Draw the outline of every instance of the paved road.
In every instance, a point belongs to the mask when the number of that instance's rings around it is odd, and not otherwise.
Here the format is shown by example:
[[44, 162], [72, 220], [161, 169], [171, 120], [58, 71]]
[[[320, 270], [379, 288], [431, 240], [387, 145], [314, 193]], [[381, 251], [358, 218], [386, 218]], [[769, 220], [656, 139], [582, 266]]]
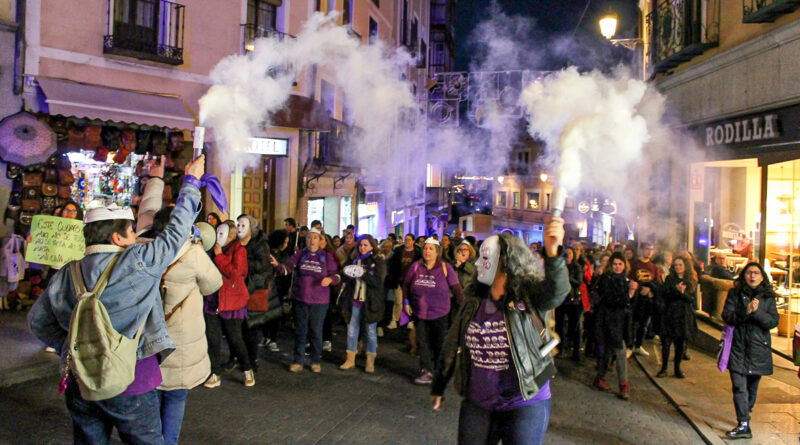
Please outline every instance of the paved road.
[[[395, 443], [420, 444], [455, 444], [458, 412], [458, 397], [450, 391], [444, 412], [434, 413], [428, 407], [428, 389], [408, 383], [416, 368], [414, 359], [407, 355], [397, 338], [381, 340], [376, 374], [367, 376], [363, 371], [341, 372], [334, 367], [344, 358], [342, 352], [326, 355], [321, 376], [307, 371], [298, 375], [288, 373], [290, 333], [281, 332], [282, 353], [263, 353], [261, 369], [256, 376], [256, 387], [243, 388], [240, 372], [226, 374], [220, 388], [213, 390], [198, 388], [190, 393], [181, 441], [185, 444], [359, 444]], [[594, 362], [586, 361], [581, 365], [559, 360], [560, 373], [553, 383], [553, 412], [546, 442], [550, 444], [697, 444], [703, 441], [650, 382], [633, 361], [629, 363], [632, 399], [628, 403], [590, 388]], [[21, 444], [71, 444], [71, 425], [63, 402], [56, 392], [57, 381], [50, 377], [0, 389], [0, 443]], [[344, 336], [341, 332], [336, 338], [334, 351], [343, 351]]]

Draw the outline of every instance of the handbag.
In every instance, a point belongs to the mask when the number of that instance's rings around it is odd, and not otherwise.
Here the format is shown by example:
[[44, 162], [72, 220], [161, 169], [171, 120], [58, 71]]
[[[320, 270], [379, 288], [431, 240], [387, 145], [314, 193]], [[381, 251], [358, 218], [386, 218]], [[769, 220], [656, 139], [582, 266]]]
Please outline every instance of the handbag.
[[796, 366], [800, 366], [800, 322], [795, 325], [793, 340], [793, 361]]
[[272, 286], [270, 284], [270, 287], [266, 289], [257, 289], [250, 295], [247, 306], [247, 311], [260, 312], [264, 312], [268, 311], [269, 305], [269, 297], [271, 290]]
[[57, 184], [53, 183], [44, 183], [43, 182], [41, 192], [42, 190], [42, 195], [49, 197], [55, 196], [58, 194], [58, 190], [59, 186]]
[[733, 340], [734, 326], [726, 324], [723, 328], [720, 343], [720, 349], [718, 355], [718, 368], [721, 372], [725, 372], [727, 369]]
[[71, 170], [58, 170], [58, 181], [60, 185], [64, 185], [68, 186], [72, 184], [75, 179], [73, 174]]
[[24, 186], [29, 187], [36, 187], [40, 186], [43, 182], [43, 174], [39, 172], [24, 172], [22, 176], [23, 177], [22, 181]]
[[[22, 202], [23, 217], [25, 212], [35, 212], [41, 210], [41, 203], [39, 199], [23, 199]], [[30, 223], [23, 223], [27, 225]]]
[[59, 185], [58, 187], [58, 191], [57, 195], [58, 197], [63, 199], [67, 199], [71, 197], [71, 187], [68, 185]]
[[32, 222], [32, 219], [35, 214], [36, 213], [29, 211], [25, 211], [24, 208], [22, 212], [21, 212], [19, 220], [20, 224], [27, 226], [30, 226]]

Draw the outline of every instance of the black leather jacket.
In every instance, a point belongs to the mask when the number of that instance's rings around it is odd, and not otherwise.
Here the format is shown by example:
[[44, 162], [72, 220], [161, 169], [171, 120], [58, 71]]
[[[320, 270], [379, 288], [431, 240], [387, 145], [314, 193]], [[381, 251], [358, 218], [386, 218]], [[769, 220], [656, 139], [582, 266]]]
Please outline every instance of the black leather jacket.
[[[546, 312], [560, 305], [571, 289], [567, 273], [565, 258], [559, 248], [559, 254], [552, 258], [545, 258], [545, 280], [525, 286], [526, 295], [516, 296], [508, 292], [504, 298], [503, 310], [512, 358], [518, 376], [521, 394], [526, 401], [537, 394], [541, 386], [555, 374], [555, 368], [551, 354], [543, 357], [538, 352], [545, 342], [534, 327], [531, 311], [536, 310], [542, 322], [546, 325]], [[435, 374], [432, 389], [432, 395], [442, 395], [450, 378], [453, 377], [456, 389], [462, 396], [466, 395], [468, 384], [471, 359], [466, 345], [465, 334], [469, 323], [473, 320], [483, 298], [488, 298], [488, 286], [478, 284], [470, 287], [465, 296], [465, 301], [448, 333], [441, 357], [443, 364]]]

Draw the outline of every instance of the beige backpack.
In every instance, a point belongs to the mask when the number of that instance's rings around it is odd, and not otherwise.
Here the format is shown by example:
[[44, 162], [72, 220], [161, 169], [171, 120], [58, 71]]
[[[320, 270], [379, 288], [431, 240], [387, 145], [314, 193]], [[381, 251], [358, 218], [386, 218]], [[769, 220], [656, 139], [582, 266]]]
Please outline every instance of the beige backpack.
[[79, 261], [74, 261], [69, 264], [72, 279], [78, 301], [72, 312], [68, 334], [67, 368], [65, 373], [72, 373], [78, 384], [83, 399], [93, 401], [109, 399], [123, 393], [134, 380], [139, 339], [144, 326], [144, 321], [133, 339], [129, 339], [114, 329], [100, 297], [106, 286], [110, 275], [119, 257], [117, 254], [111, 261], [90, 292], [86, 289]]

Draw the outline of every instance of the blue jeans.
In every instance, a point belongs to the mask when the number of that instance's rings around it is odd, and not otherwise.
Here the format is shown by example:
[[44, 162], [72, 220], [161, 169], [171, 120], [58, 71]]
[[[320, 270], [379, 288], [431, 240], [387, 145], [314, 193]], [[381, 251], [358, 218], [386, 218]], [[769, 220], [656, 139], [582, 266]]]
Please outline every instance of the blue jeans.
[[309, 304], [295, 300], [292, 302], [295, 327], [295, 340], [294, 363], [300, 364], [304, 364], [306, 341], [310, 335], [311, 351], [312, 349], [311, 360], [312, 365], [321, 363], [322, 342], [322, 334], [324, 321], [328, 306], [328, 304]]
[[131, 396], [117, 396], [110, 399], [99, 401], [89, 401], [82, 399], [76, 382], [71, 382], [68, 386], [65, 393], [65, 401], [73, 422], [73, 439], [75, 444], [87, 444], [100, 445], [109, 443], [110, 436], [115, 426], [121, 439], [125, 444], [160, 445], [164, 443], [161, 421], [159, 414], [159, 402], [157, 392], [153, 390], [141, 395]]
[[[361, 326], [361, 314], [364, 307], [353, 306], [351, 315], [347, 330], [347, 351], [357, 351], [359, 335]], [[375, 354], [377, 350], [377, 322], [366, 324], [366, 352]]]
[[550, 399], [540, 401], [533, 404], [508, 411], [489, 411], [482, 408], [465, 398], [462, 403], [459, 418], [458, 445], [496, 445], [502, 440], [503, 445], [539, 445], [543, 443], [549, 420], [551, 410]]
[[186, 400], [188, 393], [187, 388], [167, 391], [157, 390], [160, 402], [162, 429], [165, 445], [173, 445], [177, 444], [183, 419]]

